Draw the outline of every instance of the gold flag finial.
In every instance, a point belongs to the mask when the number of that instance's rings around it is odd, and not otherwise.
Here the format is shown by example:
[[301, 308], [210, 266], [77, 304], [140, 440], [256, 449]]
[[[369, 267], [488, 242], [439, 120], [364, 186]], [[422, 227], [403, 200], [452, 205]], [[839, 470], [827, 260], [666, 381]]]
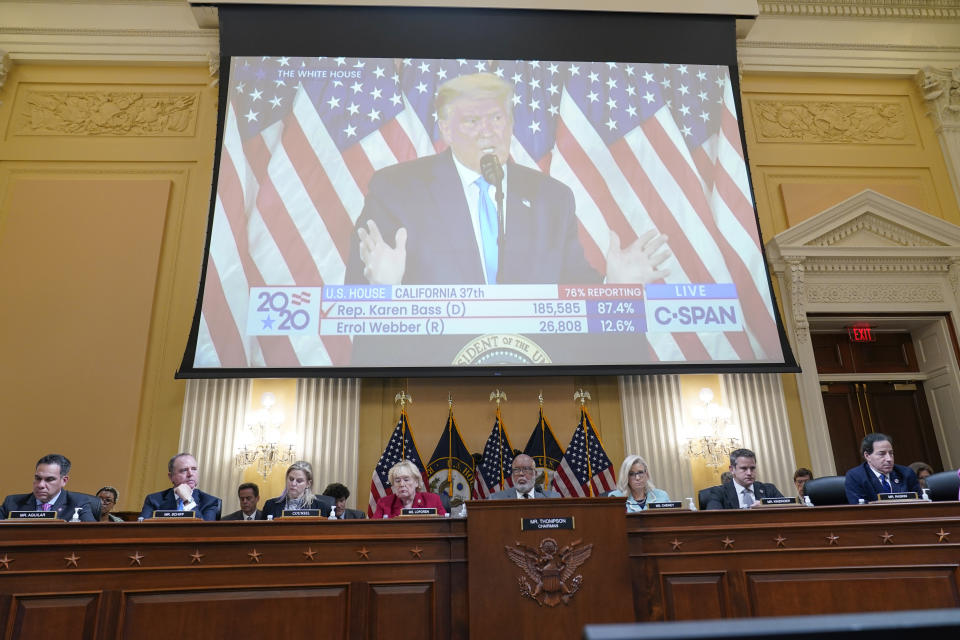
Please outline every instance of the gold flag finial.
[[451, 409], [452, 409], [453, 402], [452, 397], [452, 393], [450, 392], [448, 392], [448, 408]]
[[403, 388], [395, 395], [395, 402], [398, 402], [400, 405], [402, 411], [408, 403], [412, 405], [413, 399]]
[[574, 401], [580, 403], [581, 407], [585, 405], [587, 401], [591, 399], [591, 394], [587, 391], [580, 388], [574, 393], [573, 397]]
[[507, 402], [507, 397], [506, 393], [499, 389], [496, 389], [490, 393], [489, 400], [491, 401], [495, 401], [498, 407], [498, 409], [502, 402]]
[[539, 392], [538, 397], [539, 406], [542, 408], [544, 400], [543, 399], [543, 395], [542, 388]]

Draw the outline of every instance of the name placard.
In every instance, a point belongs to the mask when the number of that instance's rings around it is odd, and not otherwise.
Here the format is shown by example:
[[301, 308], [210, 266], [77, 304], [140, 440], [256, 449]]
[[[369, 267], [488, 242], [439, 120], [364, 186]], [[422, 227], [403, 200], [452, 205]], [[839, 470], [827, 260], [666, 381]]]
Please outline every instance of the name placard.
[[149, 520], [164, 520], [169, 521], [173, 520], [194, 519], [198, 518], [197, 512], [190, 510], [155, 510]]
[[762, 504], [766, 506], [779, 506], [794, 505], [798, 504], [798, 498], [794, 497], [771, 497], [762, 499]]
[[878, 501], [901, 500], [917, 500], [918, 496], [917, 492], [893, 492], [889, 493], [878, 493], [877, 497]]
[[575, 529], [575, 522], [574, 517], [549, 517], [545, 518], [521, 518], [521, 531], [540, 530], [571, 530]]
[[647, 504], [648, 509], [679, 509], [683, 507], [680, 501], [670, 501], [668, 502], [656, 502]]
[[59, 520], [57, 512], [53, 510], [46, 511], [12, 511], [8, 513], [7, 520], [29, 520], [34, 521], [38, 520], [47, 521], [55, 521]]
[[321, 517], [321, 513], [319, 509], [295, 509], [291, 510], [283, 510], [281, 514], [281, 518], [317, 518]]
[[401, 516], [437, 516], [438, 514], [437, 509], [432, 507], [413, 507], [409, 508], [401, 508]]

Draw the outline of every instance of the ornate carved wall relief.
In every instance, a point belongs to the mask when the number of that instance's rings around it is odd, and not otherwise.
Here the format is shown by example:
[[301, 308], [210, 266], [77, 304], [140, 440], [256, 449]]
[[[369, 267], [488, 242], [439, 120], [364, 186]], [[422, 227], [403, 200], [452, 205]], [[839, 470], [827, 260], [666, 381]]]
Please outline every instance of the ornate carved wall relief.
[[765, 142], [858, 143], [888, 144], [897, 143], [907, 143], [906, 117], [903, 105], [895, 102], [856, 102], [781, 100], [752, 100], [751, 107], [755, 128], [760, 141]]
[[180, 93], [125, 91], [47, 91], [29, 90], [18, 103], [15, 117], [14, 134], [20, 136], [66, 135], [71, 136], [140, 136], [163, 137], [194, 135], [196, 125], [199, 97], [197, 93]]

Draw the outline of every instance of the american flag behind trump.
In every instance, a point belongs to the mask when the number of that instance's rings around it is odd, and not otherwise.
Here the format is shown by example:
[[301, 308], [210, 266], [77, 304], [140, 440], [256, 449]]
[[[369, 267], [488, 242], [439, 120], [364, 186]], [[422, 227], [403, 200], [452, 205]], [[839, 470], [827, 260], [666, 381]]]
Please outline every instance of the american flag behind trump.
[[485, 499], [496, 492], [513, 486], [512, 473], [513, 449], [502, 422], [500, 408], [498, 405], [494, 426], [484, 448], [481, 461], [476, 470], [474, 485], [474, 499]]
[[373, 472], [372, 476], [368, 509], [368, 517], [372, 517], [378, 500], [392, 493], [388, 476], [390, 469], [399, 462], [405, 459], [411, 461], [419, 470], [422, 476], [425, 476], [425, 469], [409, 426], [405, 408], [401, 410], [401, 414], [398, 422]]
[[565, 497], [599, 496], [616, 488], [616, 480], [613, 467], [595, 430], [586, 408], [581, 406], [580, 421], [553, 477], [552, 488]]
[[351, 341], [341, 336], [248, 336], [244, 331], [251, 286], [317, 286], [343, 283], [354, 225], [362, 209], [369, 179], [377, 169], [442, 150], [432, 101], [438, 85], [461, 74], [493, 72], [514, 87], [514, 128], [510, 154], [516, 162], [548, 172], [574, 190], [581, 239], [589, 260], [603, 273], [612, 230], [625, 247], [645, 231], [656, 230], [669, 236], [668, 283], [736, 283], [745, 323], [744, 333], [648, 333], [651, 352], [644, 357], [665, 362], [778, 359], [781, 352], [740, 141], [732, 89], [727, 67], [625, 63], [358, 58], [234, 57], [231, 66], [219, 172], [194, 366], [201, 367], [349, 366]]

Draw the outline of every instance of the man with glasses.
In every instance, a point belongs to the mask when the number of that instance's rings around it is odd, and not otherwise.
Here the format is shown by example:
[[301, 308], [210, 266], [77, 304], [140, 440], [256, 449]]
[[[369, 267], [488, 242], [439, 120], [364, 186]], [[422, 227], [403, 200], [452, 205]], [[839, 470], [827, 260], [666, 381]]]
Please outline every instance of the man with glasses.
[[551, 490], [544, 491], [535, 484], [537, 473], [537, 469], [533, 458], [525, 454], [518, 454], [513, 461], [511, 470], [514, 486], [489, 495], [489, 499], [496, 500], [508, 499], [561, 498], [560, 494]]

